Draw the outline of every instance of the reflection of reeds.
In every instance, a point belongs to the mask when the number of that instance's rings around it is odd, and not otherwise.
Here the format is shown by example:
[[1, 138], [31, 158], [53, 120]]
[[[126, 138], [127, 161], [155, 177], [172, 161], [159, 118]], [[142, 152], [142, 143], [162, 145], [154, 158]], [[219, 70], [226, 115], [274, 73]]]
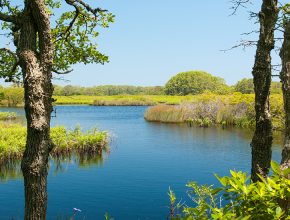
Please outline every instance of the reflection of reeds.
[[9, 160], [11, 161], [6, 161], [5, 164], [0, 164], [0, 181], [3, 182], [13, 179], [17, 179], [22, 177], [22, 173], [20, 167], [20, 161], [18, 161], [12, 160], [14, 161]]
[[[98, 151], [93, 153], [94, 152], [84, 152], [80, 154], [76, 153], [60, 154], [57, 155], [59, 156], [54, 155], [51, 159], [51, 161], [55, 166], [53, 173], [55, 175], [59, 173], [65, 173], [67, 170], [68, 164], [73, 163], [71, 164], [76, 164], [81, 168], [87, 168], [93, 166], [99, 166], [103, 165], [104, 161], [104, 153], [108, 153], [107, 148], [105, 148], [103, 152]], [[0, 165], [0, 182], [5, 182], [9, 180], [17, 179], [22, 178], [22, 172], [20, 166], [20, 162], [22, 162], [18, 159], [19, 160], [7, 160], [1, 164]]]

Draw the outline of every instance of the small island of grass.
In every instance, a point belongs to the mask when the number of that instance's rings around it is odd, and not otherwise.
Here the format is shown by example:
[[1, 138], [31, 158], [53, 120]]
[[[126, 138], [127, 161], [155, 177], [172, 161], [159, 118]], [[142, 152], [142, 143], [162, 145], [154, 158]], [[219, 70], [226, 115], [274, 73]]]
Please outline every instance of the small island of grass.
[[[92, 129], [84, 132], [78, 127], [73, 130], [69, 130], [61, 126], [51, 128], [51, 136], [52, 140], [55, 145], [51, 153], [51, 157], [62, 157], [69, 156], [73, 154], [82, 155], [89, 155], [102, 154], [102, 151], [107, 149], [108, 145], [108, 133], [100, 131], [96, 129]], [[3, 163], [20, 160], [22, 156], [25, 149], [26, 135], [26, 127], [18, 124], [0, 124], [0, 164]]]

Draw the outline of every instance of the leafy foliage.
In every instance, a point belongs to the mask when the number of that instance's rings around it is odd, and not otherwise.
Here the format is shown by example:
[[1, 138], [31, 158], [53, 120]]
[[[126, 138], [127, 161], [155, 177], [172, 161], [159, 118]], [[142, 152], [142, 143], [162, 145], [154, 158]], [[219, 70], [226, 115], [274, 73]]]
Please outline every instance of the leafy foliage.
[[[103, 10], [99, 8], [94, 8], [81, 1], [75, 1], [45, 0], [46, 10], [51, 14], [51, 19], [52, 39], [54, 47], [53, 72], [59, 73], [67, 73], [71, 71], [71, 66], [77, 63], [82, 63], [86, 64], [93, 63], [99, 63], [103, 64], [108, 62], [108, 57], [100, 52], [98, 49], [97, 39], [99, 35], [97, 27], [108, 28], [110, 23], [114, 22], [114, 15], [106, 10]], [[0, 22], [0, 27], [9, 40], [14, 43], [15, 47], [9, 45], [4, 48], [0, 48], [0, 77], [5, 79], [7, 81], [20, 81], [22, 75], [20, 71], [18, 58], [16, 49], [18, 46], [18, 39], [21, 29], [12, 23], [6, 22]], [[3, 14], [15, 17], [20, 16], [23, 11], [23, 3], [18, 1], [2, 0], [0, 5], [1, 11]], [[70, 6], [72, 10], [69, 10]]]
[[253, 79], [247, 79], [245, 78], [241, 80], [237, 82], [237, 83], [234, 87], [235, 92], [239, 92], [243, 94], [253, 94], [254, 92], [254, 88]]
[[207, 91], [219, 94], [226, 94], [230, 92], [230, 88], [226, 85], [224, 79], [223, 79], [219, 77], [212, 76], [211, 74], [201, 71], [191, 71], [187, 72], [184, 72], [180, 73], [173, 77], [166, 83], [165, 88], [165, 93], [168, 95], [186, 95], [190, 94], [194, 95], [203, 93]]
[[[290, 203], [290, 193], [289, 189], [290, 185], [290, 181], [288, 177], [290, 169], [282, 170], [276, 162], [272, 162], [272, 176], [265, 179], [261, 177], [261, 182], [249, 182], [250, 177], [247, 176], [246, 173], [240, 172], [230, 171], [231, 176], [220, 177], [216, 175], [222, 187], [207, 186], [207, 185], [200, 186], [195, 182], [191, 182], [186, 185], [189, 189], [188, 193], [194, 204], [190, 206], [184, 205], [180, 208], [180, 212], [175, 212], [170, 219], [175, 220], [211, 219], [216, 220], [221, 219], [225, 220], [238, 219], [246, 220], [247, 219], [263, 219], [267, 220], [290, 219], [290, 211], [289, 207]], [[175, 199], [170, 198], [171, 206], [176, 206]]]
[[146, 87], [138, 86], [130, 86], [107, 85], [88, 87], [83, 87], [77, 86], [67, 85], [63, 87], [61, 86], [55, 85], [54, 94], [54, 95], [61, 96], [83, 95], [107, 96], [120, 95], [126, 95], [124, 94], [131, 95], [163, 95], [164, 93], [163, 87], [159, 86], [150, 86]]
[[4, 89], [4, 98], [7, 102], [7, 105], [10, 107], [14, 107], [18, 105], [23, 103], [24, 96], [24, 92], [23, 88], [19, 87], [15, 87], [13, 86]]
[[[252, 78], [246, 79], [248, 78], [245, 78], [241, 80], [237, 82], [237, 83], [234, 87], [235, 92], [239, 92], [243, 94], [254, 94], [254, 87], [253, 80]], [[281, 94], [282, 92], [282, 84], [279, 82], [272, 82], [271, 85], [271, 94]]]

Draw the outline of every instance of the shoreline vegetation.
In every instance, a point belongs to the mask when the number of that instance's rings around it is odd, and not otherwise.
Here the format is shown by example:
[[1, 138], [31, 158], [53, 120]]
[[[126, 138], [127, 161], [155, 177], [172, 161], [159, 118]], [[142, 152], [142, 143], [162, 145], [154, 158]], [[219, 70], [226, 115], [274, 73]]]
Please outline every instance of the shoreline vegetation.
[[[148, 108], [144, 115], [145, 120], [152, 122], [173, 123], [187, 123], [191, 126], [196, 125], [203, 127], [207, 127], [216, 125], [220, 125], [224, 127], [229, 126], [234, 126], [242, 128], [253, 128], [255, 124], [255, 113], [254, 104], [255, 96], [251, 94], [232, 93], [234, 94], [228, 95], [204, 94], [192, 96], [189, 101], [183, 102], [178, 105], [171, 105], [161, 104]], [[283, 130], [284, 124], [284, 118], [283, 99], [281, 95], [277, 94], [273, 94], [270, 98], [271, 109], [271, 113], [273, 117], [273, 128], [276, 130]]]
[[15, 120], [17, 117], [17, 113], [13, 112], [0, 112], [0, 121], [6, 121]]
[[[108, 145], [109, 141], [109, 137], [107, 132], [98, 130], [94, 128], [85, 132], [81, 131], [81, 127], [77, 127], [73, 130], [69, 130], [62, 126], [59, 126], [51, 128], [51, 137], [55, 145], [54, 148], [50, 154], [52, 158], [61, 159], [65, 157], [70, 157], [75, 154], [85, 159], [85, 158], [96, 155], [101, 155], [103, 151], [105, 152], [109, 150]], [[0, 166], [9, 163], [15, 163], [21, 159], [25, 148], [26, 136], [26, 127], [22, 125], [18, 124], [8, 124], [0, 123]]]
[[[194, 95], [175, 96], [163, 95], [124, 95], [102, 96], [86, 96], [82, 95], [70, 96], [54, 96], [55, 100], [54, 105], [82, 105], [105, 106], [149, 106], [144, 115], [145, 119], [150, 122], [173, 123], [187, 123], [191, 126], [196, 125], [203, 127], [218, 125], [225, 127], [228, 126], [234, 126], [242, 128], [253, 128], [255, 124], [255, 112], [254, 108], [255, 94], [243, 94], [239, 92], [235, 92], [230, 94], [220, 95], [212, 93], [206, 93]], [[271, 94], [270, 100], [271, 106], [271, 111], [273, 122], [273, 128], [276, 130], [283, 130], [284, 126], [284, 118], [283, 99], [282, 94]], [[3, 119], [1, 119], [1, 112], [0, 114], [0, 120], [15, 119], [15, 113], [3, 113]]]

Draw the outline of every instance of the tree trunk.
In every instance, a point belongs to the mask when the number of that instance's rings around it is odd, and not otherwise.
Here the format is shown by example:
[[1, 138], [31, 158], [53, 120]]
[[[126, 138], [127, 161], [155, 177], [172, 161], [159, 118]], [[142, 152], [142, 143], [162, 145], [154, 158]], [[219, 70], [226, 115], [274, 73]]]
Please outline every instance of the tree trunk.
[[25, 102], [25, 109], [27, 121], [27, 134], [26, 147], [21, 166], [24, 178], [25, 194], [25, 219], [34, 220], [42, 220], [46, 219], [47, 200], [47, 184], [48, 162], [49, 154], [52, 147], [52, 143], [50, 137], [50, 117], [52, 109], [52, 104], [51, 100], [53, 88], [51, 82], [51, 70], [53, 49], [51, 39], [49, 16], [45, 10], [44, 0], [26, 0], [20, 37], [17, 51], [24, 78]]
[[286, 169], [286, 168], [290, 167], [290, 21], [285, 22], [284, 31], [284, 40], [280, 53], [280, 55], [282, 63], [282, 69], [280, 74], [280, 78], [282, 83], [283, 98], [284, 102], [285, 118], [285, 136], [283, 149], [282, 154], [282, 158], [281, 165], [282, 169]]
[[251, 177], [252, 181], [259, 181], [258, 173], [265, 178], [267, 176], [270, 166], [272, 151], [271, 152], [272, 140], [272, 126], [269, 101], [271, 80], [271, 52], [274, 47], [274, 31], [278, 16], [277, 0], [263, 0], [261, 10], [259, 14], [260, 28], [260, 34], [255, 57], [255, 62], [252, 73], [253, 74], [255, 91], [256, 128], [251, 144], [252, 150], [252, 164]]

